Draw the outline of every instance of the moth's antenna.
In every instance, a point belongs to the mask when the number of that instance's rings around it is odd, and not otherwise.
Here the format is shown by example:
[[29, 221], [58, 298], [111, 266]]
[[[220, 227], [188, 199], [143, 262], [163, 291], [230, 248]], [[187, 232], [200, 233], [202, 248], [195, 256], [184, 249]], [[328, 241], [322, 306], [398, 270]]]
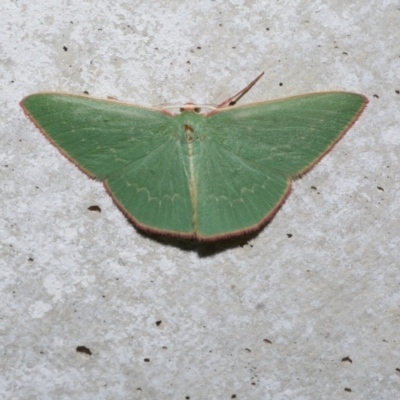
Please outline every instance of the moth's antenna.
[[242, 97], [249, 91], [264, 74], [264, 72], [263, 72], [259, 75], [243, 89], [231, 97], [227, 99], [220, 104], [215, 107], [218, 108], [216, 109], [221, 108], [228, 106], [232, 106], [236, 104], [240, 99]]

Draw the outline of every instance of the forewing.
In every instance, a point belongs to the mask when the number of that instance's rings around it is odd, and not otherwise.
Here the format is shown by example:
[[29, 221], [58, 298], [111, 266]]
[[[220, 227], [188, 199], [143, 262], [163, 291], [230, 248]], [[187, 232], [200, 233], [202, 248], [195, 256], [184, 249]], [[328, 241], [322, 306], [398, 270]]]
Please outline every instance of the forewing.
[[368, 101], [364, 96], [358, 94], [345, 92], [323, 92], [229, 108], [218, 110], [207, 117], [209, 126], [213, 129], [212, 138], [222, 146], [243, 159], [248, 159], [282, 172], [291, 176], [298, 176], [305, 172], [315, 164], [340, 138], [354, 122], [362, 111]]
[[111, 172], [123, 166], [148, 154], [163, 143], [167, 136], [171, 117], [155, 109], [131, 105], [115, 101], [98, 99], [88, 97], [54, 93], [38, 93], [26, 97], [21, 104], [27, 114], [50, 140], [55, 145], [70, 159], [91, 176], [102, 180]]

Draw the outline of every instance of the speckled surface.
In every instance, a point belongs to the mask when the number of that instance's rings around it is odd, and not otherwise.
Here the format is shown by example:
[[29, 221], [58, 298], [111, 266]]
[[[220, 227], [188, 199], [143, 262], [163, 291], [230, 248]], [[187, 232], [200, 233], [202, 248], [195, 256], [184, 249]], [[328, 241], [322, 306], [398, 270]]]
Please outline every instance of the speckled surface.
[[[400, 194], [399, 166], [400, 144], [400, 9], [398, 1], [260, 1], [103, 1], [3, 1], [0, 7], [0, 78], [1, 82], [0, 157], [1, 213], [0, 246], [0, 397], [6, 399], [362, 399], [394, 399], [400, 395]], [[371, 100], [366, 112], [329, 155], [294, 186], [294, 190], [271, 223], [255, 237], [227, 245], [206, 247], [143, 236], [129, 224], [107, 195], [101, 183], [90, 180], [56, 151], [25, 116], [17, 103], [26, 95], [38, 91], [88, 92], [97, 97], [112, 96], [144, 105], [179, 104], [189, 101], [214, 105], [236, 92], [263, 70], [267, 73], [241, 103], [322, 90], [347, 90], [365, 94]], [[101, 213], [87, 210], [91, 205], [99, 205]], [[89, 349], [91, 354], [76, 351], [78, 345]]]

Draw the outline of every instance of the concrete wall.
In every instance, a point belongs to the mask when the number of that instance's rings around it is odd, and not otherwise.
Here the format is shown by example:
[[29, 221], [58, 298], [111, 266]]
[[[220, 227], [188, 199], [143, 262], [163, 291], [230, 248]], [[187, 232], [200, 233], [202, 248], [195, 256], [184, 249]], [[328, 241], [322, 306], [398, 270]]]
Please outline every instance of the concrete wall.
[[[0, 78], [1, 82], [0, 155], [0, 246], [0, 398], [9, 399], [396, 399], [400, 392], [400, 223], [399, 167], [400, 144], [400, 10], [398, 1], [299, 1], [204, 0], [200, 2], [178, 1], [57, 1], [3, 0], [0, 6]], [[327, 90], [343, 90], [364, 93], [371, 101], [364, 114], [333, 150], [313, 170], [294, 184], [293, 191], [272, 222], [255, 237], [210, 246], [142, 235], [125, 219], [99, 182], [91, 180], [60, 154], [25, 116], [17, 103], [27, 94], [39, 91], [59, 91], [104, 97], [108, 96], [145, 105], [170, 105], [188, 102], [217, 104], [239, 90], [263, 70], [266, 76], [242, 99], [241, 103]], [[99, 205], [101, 213], [87, 210], [91, 205]]]

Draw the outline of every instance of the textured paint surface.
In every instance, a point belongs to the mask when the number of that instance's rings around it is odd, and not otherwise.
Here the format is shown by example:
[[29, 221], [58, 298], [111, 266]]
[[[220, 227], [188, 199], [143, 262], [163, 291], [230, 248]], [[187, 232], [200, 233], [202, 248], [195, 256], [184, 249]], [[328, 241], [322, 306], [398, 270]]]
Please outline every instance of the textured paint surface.
[[117, 102], [64, 94], [39, 93], [28, 96], [20, 103], [27, 114], [50, 140], [64, 154], [90, 176], [101, 180], [117, 204], [134, 223], [142, 229], [184, 237], [211, 240], [255, 230], [272, 217], [290, 191], [291, 181], [312, 167], [339, 139], [353, 123], [366, 105], [367, 99], [361, 95], [343, 92], [326, 92], [215, 110], [203, 116], [190, 109], [174, 116], [158, 110]]

